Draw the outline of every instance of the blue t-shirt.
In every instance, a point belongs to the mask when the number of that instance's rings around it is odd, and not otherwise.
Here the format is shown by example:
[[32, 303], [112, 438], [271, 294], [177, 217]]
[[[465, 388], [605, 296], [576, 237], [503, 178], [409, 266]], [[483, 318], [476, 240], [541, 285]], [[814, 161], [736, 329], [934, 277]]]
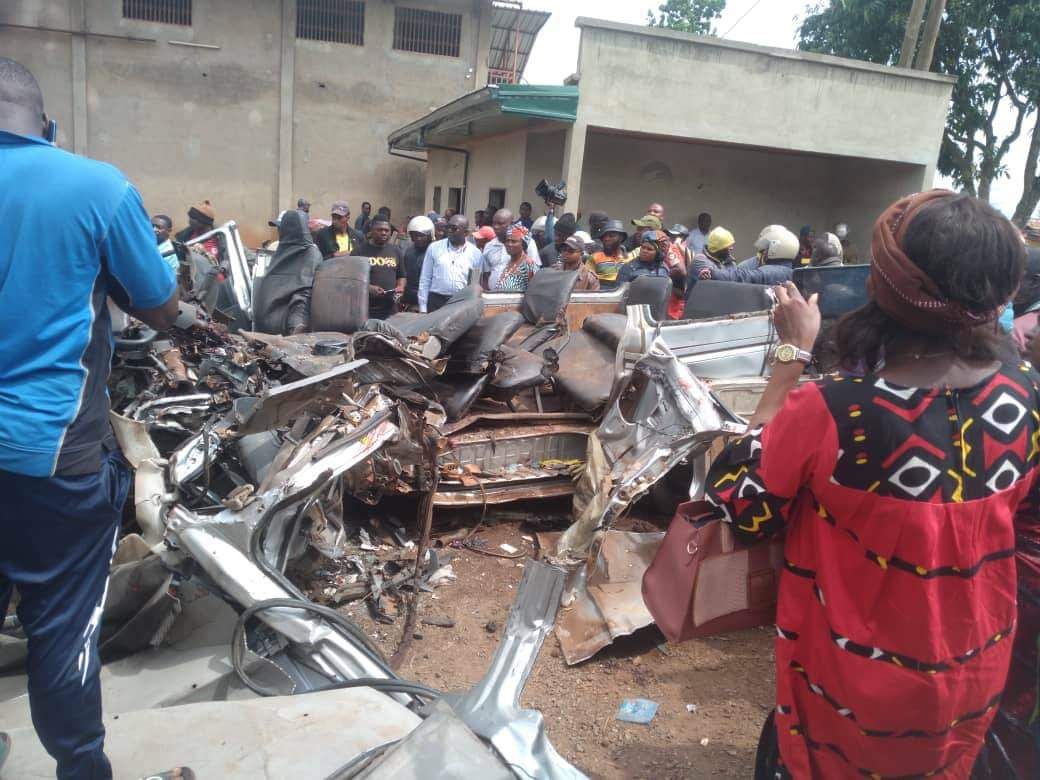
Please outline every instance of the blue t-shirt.
[[111, 363], [112, 337], [106, 298], [110, 296], [124, 306], [146, 309], [161, 306], [176, 290], [175, 274], [162, 260], [139, 194], [119, 170], [109, 165], [62, 151], [40, 138], [26, 137], [0, 131], [0, 418], [0, 469], [35, 477], [84, 474], [98, 471], [103, 446], [111, 439], [106, 386]]

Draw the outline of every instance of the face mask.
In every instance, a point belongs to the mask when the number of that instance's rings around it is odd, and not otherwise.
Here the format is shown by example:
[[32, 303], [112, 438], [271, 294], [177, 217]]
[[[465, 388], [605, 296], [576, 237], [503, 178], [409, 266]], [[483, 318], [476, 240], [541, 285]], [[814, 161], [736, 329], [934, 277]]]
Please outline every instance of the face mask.
[[998, 323], [1003, 333], [1008, 334], [1012, 332], [1014, 325], [1014, 312], [1012, 304], [1009, 302], [1000, 315], [998, 319]]

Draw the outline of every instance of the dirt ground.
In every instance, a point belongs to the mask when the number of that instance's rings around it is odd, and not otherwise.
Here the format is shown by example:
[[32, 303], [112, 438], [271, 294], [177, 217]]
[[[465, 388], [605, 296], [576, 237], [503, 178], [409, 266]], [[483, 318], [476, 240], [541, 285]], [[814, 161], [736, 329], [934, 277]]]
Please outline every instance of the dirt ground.
[[[568, 668], [554, 634], [548, 636], [525, 691], [522, 704], [542, 711], [552, 743], [567, 759], [593, 778], [750, 777], [759, 732], [772, 704], [774, 681], [771, 628], [754, 630], [669, 646], [656, 628], [651, 627], [616, 642], [586, 662]], [[481, 679], [496, 647], [523, 571], [522, 561], [491, 557], [462, 548], [452, 563], [458, 579], [421, 596], [419, 618], [448, 618], [454, 626], [418, 625], [409, 655], [399, 671], [403, 676], [445, 691], [461, 691]], [[396, 647], [405, 621], [402, 614], [392, 625], [375, 622], [363, 601], [342, 607], [389, 655]], [[487, 526], [476, 535], [496, 552], [501, 542], [534, 553], [529, 525], [516, 519]], [[657, 715], [649, 725], [627, 724], [614, 719], [621, 701], [626, 698], [646, 698], [660, 703]], [[625, 527], [648, 531], [665, 525], [664, 518], [652, 522], [630, 521]], [[445, 527], [445, 514], [435, 517], [435, 535]]]

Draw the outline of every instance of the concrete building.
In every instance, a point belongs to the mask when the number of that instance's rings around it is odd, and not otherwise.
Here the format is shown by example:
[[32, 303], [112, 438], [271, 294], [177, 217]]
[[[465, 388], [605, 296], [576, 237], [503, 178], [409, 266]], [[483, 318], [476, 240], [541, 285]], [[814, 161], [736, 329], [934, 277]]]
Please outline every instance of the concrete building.
[[764, 224], [783, 223], [795, 231], [805, 223], [822, 230], [846, 221], [861, 252], [866, 251], [870, 226], [883, 207], [902, 194], [932, 186], [953, 78], [834, 57], [763, 47], [659, 29], [578, 18], [581, 40], [577, 73], [562, 87], [509, 87], [481, 89], [443, 106], [389, 135], [391, 151], [427, 152], [426, 203], [436, 203], [439, 193], [464, 192], [469, 213], [495, 198], [514, 209], [524, 200], [536, 201], [532, 187], [539, 179], [566, 180], [569, 192], [567, 210], [602, 210], [625, 220], [641, 215], [652, 200], [665, 204], [667, 221], [695, 225], [698, 212], [706, 211], [736, 234], [738, 255], [753, 255], [752, 244]]
[[537, 32], [550, 14], [525, 10], [506, 0], [154, 0], [3, 0], [0, 4], [0, 53], [30, 67], [42, 85], [49, 114], [58, 121], [60, 146], [118, 165], [140, 187], [150, 211], [169, 213], [182, 228], [187, 206], [204, 198], [212, 200], [219, 221], [235, 218], [250, 244], [268, 236], [267, 219], [303, 195], [313, 202], [313, 214], [326, 217], [330, 201], [346, 197], [357, 215], [362, 200], [392, 207], [396, 219], [423, 209], [424, 171], [416, 161], [386, 155], [385, 137], [393, 128], [482, 85], [518, 81]]

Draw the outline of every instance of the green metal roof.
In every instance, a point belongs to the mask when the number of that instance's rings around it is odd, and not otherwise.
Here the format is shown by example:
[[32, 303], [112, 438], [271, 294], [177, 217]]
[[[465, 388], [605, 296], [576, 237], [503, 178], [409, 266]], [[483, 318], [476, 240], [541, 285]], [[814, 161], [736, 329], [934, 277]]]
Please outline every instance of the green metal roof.
[[546, 85], [503, 85], [491, 88], [497, 93], [496, 98], [502, 113], [520, 114], [532, 117], [550, 119], [573, 123], [576, 118], [578, 99], [578, 87], [573, 85], [550, 86]]
[[519, 120], [536, 119], [573, 123], [576, 118], [578, 99], [578, 87], [573, 85], [503, 85], [488, 86], [463, 96], [400, 128], [389, 135], [388, 142], [391, 149], [419, 151], [423, 149], [427, 138], [451, 136], [454, 132], [473, 137], [492, 131], [501, 131], [501, 125]]

